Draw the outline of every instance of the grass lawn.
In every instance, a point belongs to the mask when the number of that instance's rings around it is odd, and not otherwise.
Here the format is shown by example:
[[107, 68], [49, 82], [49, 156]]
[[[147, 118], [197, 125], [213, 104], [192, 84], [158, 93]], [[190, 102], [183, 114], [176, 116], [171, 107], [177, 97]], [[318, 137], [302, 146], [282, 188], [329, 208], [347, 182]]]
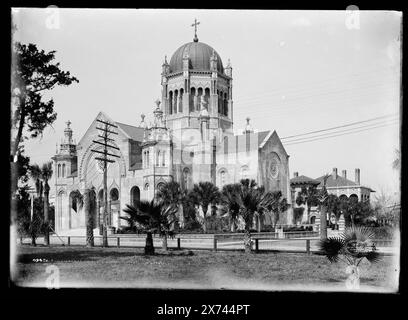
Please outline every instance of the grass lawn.
[[[332, 264], [323, 256], [314, 254], [310, 255], [299, 253], [269, 253], [247, 254], [235, 251], [220, 251], [214, 252], [205, 250], [187, 251], [171, 251], [167, 252], [156, 250], [157, 255], [148, 257], [143, 255], [143, 248], [124, 248], [40, 247], [21, 246], [17, 248], [17, 258], [13, 274], [14, 284], [21, 286], [36, 286], [44, 287], [48, 276], [46, 270], [47, 266], [54, 265], [60, 269], [60, 287], [121, 287], [182, 288], [264, 290], [335, 290], [346, 291], [345, 284], [346, 275], [344, 263]], [[371, 264], [365, 261], [361, 264], [361, 291], [391, 292], [397, 290], [398, 263], [393, 256], [383, 256], [379, 263]]]

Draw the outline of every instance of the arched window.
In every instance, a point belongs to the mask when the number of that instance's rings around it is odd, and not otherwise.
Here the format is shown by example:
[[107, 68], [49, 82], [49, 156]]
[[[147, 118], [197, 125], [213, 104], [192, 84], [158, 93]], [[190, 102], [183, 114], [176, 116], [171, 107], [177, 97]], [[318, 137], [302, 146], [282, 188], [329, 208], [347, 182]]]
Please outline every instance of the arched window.
[[150, 162], [149, 159], [150, 161], [149, 156], [149, 151], [146, 151], [146, 166], [148, 169], [150, 165], [149, 162]]
[[159, 150], [157, 153], [156, 161], [156, 165], [157, 167], [160, 166], [161, 151]]
[[140, 202], [140, 191], [139, 187], [135, 186], [131, 188], [130, 194], [131, 204], [134, 206], [136, 206], [136, 204], [139, 200]]
[[161, 162], [162, 160], [162, 166], [165, 167], [166, 165], [166, 152], [164, 151], [162, 151], [162, 157]]
[[358, 202], [358, 196], [355, 194], [351, 194], [353, 195], [350, 195], [349, 199], [354, 202]]
[[242, 166], [241, 169], [241, 179], [248, 179], [249, 177], [249, 170], [248, 166], [244, 165], [246, 166]]
[[223, 111], [223, 115], [227, 116], [228, 114], [228, 104], [227, 93], [224, 93], [224, 99], [223, 104], [224, 102]]
[[181, 112], [179, 113], [183, 112], [183, 98], [184, 90], [182, 89], [180, 89], [180, 97], [179, 104], [179, 108], [178, 112]]
[[227, 173], [225, 169], [221, 169], [219, 173], [220, 185], [223, 186], [226, 184], [226, 179]]
[[190, 102], [189, 111], [192, 112], [194, 111], [194, 98], [196, 91], [194, 87], [191, 88], [190, 97]]
[[178, 94], [178, 90], [175, 90], [174, 93], [174, 99], [173, 108], [173, 112], [175, 115], [178, 111], [178, 98], [179, 98]]
[[149, 183], [145, 183], [144, 188], [145, 190], [149, 190]]
[[209, 109], [208, 105], [209, 107], [210, 95], [210, 90], [209, 88], [205, 88], [205, 93], [204, 97], [205, 95], [205, 100], [207, 104], [207, 109]]
[[221, 114], [222, 114], [222, 110], [223, 106], [222, 101], [222, 97], [223, 93], [218, 90], [217, 89], [218, 101], [218, 113]]
[[65, 177], [65, 164], [62, 164], [62, 177]]
[[57, 175], [59, 178], [61, 175], [61, 164], [58, 164]]
[[203, 90], [201, 87], [199, 88], [198, 89], [197, 106], [197, 110], [196, 108], [197, 111], [201, 110], [201, 97], [203, 94]]
[[110, 192], [110, 200], [113, 201], [117, 201], [119, 198], [119, 192], [117, 188], [113, 188]]
[[169, 112], [170, 116], [172, 114], [173, 106], [173, 93], [171, 90], [169, 93]]

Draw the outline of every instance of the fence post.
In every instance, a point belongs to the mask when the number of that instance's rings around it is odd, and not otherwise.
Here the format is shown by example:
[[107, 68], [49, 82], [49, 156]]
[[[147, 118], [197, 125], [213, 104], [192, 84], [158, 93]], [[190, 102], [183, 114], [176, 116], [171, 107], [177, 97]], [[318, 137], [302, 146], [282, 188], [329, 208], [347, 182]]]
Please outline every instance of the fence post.
[[259, 240], [257, 237], [255, 240], [255, 252], [258, 253], [259, 251]]
[[213, 250], [216, 251], [217, 251], [217, 238], [214, 236]]
[[308, 240], [310, 239], [306, 240], [306, 250], [307, 254], [310, 254], [310, 240]]
[[117, 247], [120, 247], [120, 237], [117, 237]]
[[67, 243], [68, 246], [70, 246], [70, 242], [71, 238], [72, 237], [68, 236]]
[[180, 250], [181, 248], [181, 239], [179, 238], [177, 238], [177, 249]]

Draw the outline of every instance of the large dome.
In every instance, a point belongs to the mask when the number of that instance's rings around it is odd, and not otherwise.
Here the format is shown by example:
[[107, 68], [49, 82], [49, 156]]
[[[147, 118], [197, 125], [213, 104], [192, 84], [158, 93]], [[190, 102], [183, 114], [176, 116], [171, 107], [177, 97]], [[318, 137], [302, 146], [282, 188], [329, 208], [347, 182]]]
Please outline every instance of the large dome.
[[215, 50], [210, 46], [204, 43], [200, 42], [191, 42], [185, 44], [176, 50], [171, 58], [170, 63], [170, 73], [181, 71], [183, 71], [183, 56], [188, 52], [190, 63], [189, 68], [194, 70], [201, 71], [210, 71], [210, 59], [214, 50], [217, 57], [217, 70], [223, 74], [223, 66], [221, 58]]

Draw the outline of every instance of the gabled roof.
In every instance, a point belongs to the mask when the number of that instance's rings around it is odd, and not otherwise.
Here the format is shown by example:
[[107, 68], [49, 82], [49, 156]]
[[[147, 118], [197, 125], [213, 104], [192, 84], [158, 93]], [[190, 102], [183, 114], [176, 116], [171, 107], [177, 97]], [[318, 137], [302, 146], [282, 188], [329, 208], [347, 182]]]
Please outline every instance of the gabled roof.
[[307, 184], [316, 185], [320, 184], [320, 181], [318, 181], [309, 177], [308, 177], [304, 175], [300, 175], [302, 176], [295, 177], [291, 179], [290, 180], [290, 184], [293, 185], [303, 185]]
[[118, 127], [130, 138], [136, 141], [143, 141], [144, 130], [143, 128], [129, 125], [118, 122], [115, 122]]
[[270, 130], [266, 131], [258, 132], [258, 140], [259, 146], [260, 146], [271, 131]]

